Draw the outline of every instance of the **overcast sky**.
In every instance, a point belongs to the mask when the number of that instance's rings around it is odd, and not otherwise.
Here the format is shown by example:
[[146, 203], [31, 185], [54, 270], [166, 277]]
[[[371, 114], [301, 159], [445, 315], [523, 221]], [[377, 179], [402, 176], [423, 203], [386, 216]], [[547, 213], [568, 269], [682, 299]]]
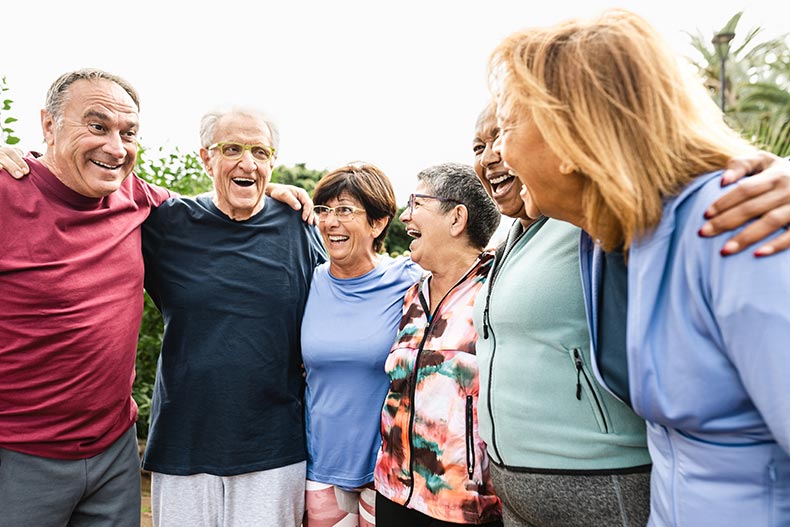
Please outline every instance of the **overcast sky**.
[[679, 54], [693, 54], [686, 32], [702, 31], [707, 39], [739, 10], [745, 10], [739, 29], [743, 32], [759, 25], [765, 28], [762, 39], [772, 38], [789, 29], [790, 2], [773, 0], [729, 1], [650, 0], [613, 3], [595, 0], [565, 2], [557, 0], [401, 1], [239, 1], [225, 0], [176, 2], [143, 0], [137, 2], [4, 0], [0, 15], [0, 75], [6, 75], [13, 101], [11, 114], [20, 120], [13, 125], [25, 150], [42, 148], [38, 115], [49, 84], [63, 72], [83, 67], [99, 67], [127, 78], [141, 94], [141, 143], [147, 147], [197, 151], [199, 116], [217, 104], [253, 104], [267, 110], [279, 123], [282, 135], [279, 164], [306, 163], [309, 168], [328, 169], [352, 160], [365, 160], [377, 164], [391, 177], [401, 205], [414, 185], [416, 172], [430, 165], [450, 161], [470, 163], [474, 120], [487, 101], [486, 64], [489, 53], [505, 35], [526, 27], [553, 23], [571, 16], [588, 16], [608, 7], [625, 7], [642, 15], [655, 25]]

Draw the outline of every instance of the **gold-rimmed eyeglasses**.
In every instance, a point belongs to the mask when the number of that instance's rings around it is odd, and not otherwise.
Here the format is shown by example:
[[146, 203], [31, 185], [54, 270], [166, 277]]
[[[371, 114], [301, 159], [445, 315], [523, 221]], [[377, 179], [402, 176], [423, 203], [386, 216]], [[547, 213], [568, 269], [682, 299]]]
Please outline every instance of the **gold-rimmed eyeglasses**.
[[367, 212], [363, 209], [347, 205], [339, 205], [335, 207], [330, 207], [323, 205], [315, 205], [313, 208], [314, 213], [320, 222], [327, 221], [333, 212], [339, 222], [346, 222], [351, 220], [355, 213], [363, 213]]
[[245, 144], [234, 142], [217, 142], [208, 147], [208, 150], [218, 149], [223, 157], [230, 160], [237, 160], [241, 159], [245, 150], [249, 150], [254, 160], [263, 162], [269, 161], [275, 152], [274, 148], [270, 146], [261, 144]]

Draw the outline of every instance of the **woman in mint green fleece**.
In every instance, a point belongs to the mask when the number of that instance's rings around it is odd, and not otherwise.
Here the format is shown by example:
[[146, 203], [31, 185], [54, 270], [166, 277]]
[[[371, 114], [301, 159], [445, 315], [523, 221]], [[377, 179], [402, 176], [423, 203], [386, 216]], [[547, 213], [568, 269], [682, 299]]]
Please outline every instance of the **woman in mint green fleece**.
[[579, 266], [579, 229], [565, 222], [544, 218], [534, 221], [527, 217], [519, 193], [521, 185], [491, 148], [498, 132], [493, 107], [489, 107], [479, 117], [474, 145], [476, 173], [502, 213], [516, 219], [474, 306], [475, 327], [478, 332], [481, 389], [478, 410], [481, 437], [487, 443], [494, 486], [503, 504], [505, 525], [547, 525], [578, 526], [602, 525], [645, 526], [649, 512], [650, 460], [645, 437], [645, 424], [625, 404], [597, 385], [590, 363], [590, 338], [587, 326]]

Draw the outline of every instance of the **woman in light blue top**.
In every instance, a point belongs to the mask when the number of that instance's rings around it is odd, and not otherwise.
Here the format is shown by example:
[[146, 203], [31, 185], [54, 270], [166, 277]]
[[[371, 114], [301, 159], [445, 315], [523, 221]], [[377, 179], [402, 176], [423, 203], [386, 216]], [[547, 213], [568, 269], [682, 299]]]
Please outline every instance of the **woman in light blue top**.
[[[549, 28], [536, 28], [509, 36], [493, 53], [490, 64], [498, 100], [499, 139], [494, 147], [524, 184], [523, 196], [528, 215], [542, 214], [575, 223], [591, 235], [582, 242], [582, 273], [596, 346], [592, 359], [605, 386], [629, 400], [636, 413], [647, 420], [647, 443], [653, 460], [649, 526], [777, 527], [790, 525], [790, 401], [785, 390], [790, 372], [790, 308], [790, 252], [759, 259], [747, 253], [720, 258], [722, 238], [701, 238], [698, 234], [708, 205], [722, 196], [721, 171], [731, 157], [752, 154], [756, 151], [731, 129], [698, 80], [688, 76], [654, 28], [636, 14], [613, 9], [592, 20], [570, 20]], [[623, 380], [603, 355], [622, 346], [627, 364]], [[772, 240], [787, 235], [781, 228]]]
[[322, 178], [314, 192], [314, 209], [330, 260], [317, 268], [313, 278], [302, 326], [302, 350], [307, 382], [305, 405], [308, 455], [305, 527], [331, 527], [350, 515], [358, 515], [357, 525], [375, 525], [375, 493], [372, 488], [373, 472], [380, 441], [380, 422], [381, 408], [390, 383], [383, 366], [397, 332], [405, 292], [421, 275], [421, 268], [406, 257], [393, 258], [381, 253], [387, 230], [397, 210], [392, 186], [382, 171], [369, 163], [354, 163], [332, 171]]

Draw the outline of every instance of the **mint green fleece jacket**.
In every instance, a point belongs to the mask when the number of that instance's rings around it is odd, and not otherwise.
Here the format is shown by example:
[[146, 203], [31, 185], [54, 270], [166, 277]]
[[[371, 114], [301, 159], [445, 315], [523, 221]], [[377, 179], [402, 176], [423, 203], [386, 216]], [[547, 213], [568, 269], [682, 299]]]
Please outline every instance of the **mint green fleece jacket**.
[[479, 429], [492, 461], [505, 468], [543, 472], [616, 472], [650, 463], [645, 436], [645, 424], [632, 410], [597, 384], [590, 361], [590, 342], [581, 283], [579, 259], [579, 229], [565, 222], [542, 219], [522, 233], [517, 221], [508, 236], [504, 256], [497, 259], [496, 268], [477, 297], [474, 308], [474, 323], [479, 335], [477, 350], [480, 372]]

